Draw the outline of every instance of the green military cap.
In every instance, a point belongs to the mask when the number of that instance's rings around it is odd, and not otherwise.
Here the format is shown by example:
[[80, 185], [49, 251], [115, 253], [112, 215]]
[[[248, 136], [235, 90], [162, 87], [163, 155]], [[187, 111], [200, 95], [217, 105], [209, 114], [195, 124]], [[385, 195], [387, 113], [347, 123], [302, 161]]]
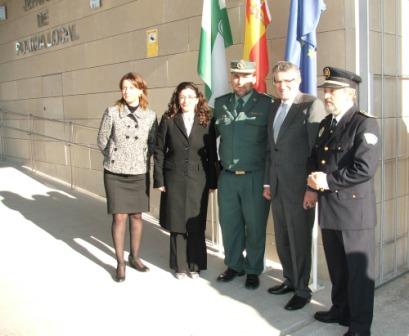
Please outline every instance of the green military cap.
[[245, 60], [235, 60], [230, 62], [230, 72], [235, 73], [249, 73], [247, 74], [254, 73], [256, 70], [256, 63], [251, 61]]
[[354, 73], [346, 70], [328, 66], [323, 68], [323, 72], [325, 79], [322, 84], [317, 87], [322, 88], [329, 87], [332, 88], [343, 88], [350, 87], [356, 89], [361, 81], [361, 77]]

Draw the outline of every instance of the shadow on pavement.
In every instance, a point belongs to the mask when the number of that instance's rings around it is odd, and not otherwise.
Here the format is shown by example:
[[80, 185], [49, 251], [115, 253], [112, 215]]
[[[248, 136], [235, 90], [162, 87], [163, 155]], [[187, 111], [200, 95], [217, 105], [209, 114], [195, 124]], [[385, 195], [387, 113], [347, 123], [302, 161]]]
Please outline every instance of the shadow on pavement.
[[[7, 207], [19, 212], [28, 220], [58, 240], [62, 241], [75, 251], [84, 256], [113, 276], [115, 272], [115, 260], [110, 232], [111, 216], [106, 214], [105, 202], [86, 195], [62, 185], [58, 185], [57, 189], [42, 194], [34, 192], [29, 199], [14, 192], [6, 190], [0, 190], [1, 202]], [[204, 280], [221, 295], [240, 302], [250, 307], [270, 325], [286, 334], [295, 324], [298, 328], [311, 322], [313, 313], [318, 308], [313, 304], [308, 305], [304, 309], [296, 312], [288, 312], [282, 308], [290, 298], [290, 294], [282, 296], [275, 296], [267, 294], [267, 288], [275, 284], [280, 277], [280, 270], [272, 270], [260, 276], [261, 284], [257, 290], [248, 290], [244, 287], [245, 277], [239, 277], [228, 283], [220, 283], [216, 281], [217, 275], [225, 269], [223, 262], [219, 255], [209, 250], [208, 257], [208, 269], [199, 276]], [[169, 272], [169, 281], [175, 281], [169, 267], [169, 241], [168, 234], [159, 226], [145, 221], [141, 253], [142, 259], [154, 266]], [[17, 167], [12, 167], [40, 183], [56, 188], [57, 183], [52, 183], [47, 179]], [[78, 242], [85, 242], [112, 258], [112, 263], [104, 262], [88, 249]], [[129, 246], [128, 236], [126, 246]]]

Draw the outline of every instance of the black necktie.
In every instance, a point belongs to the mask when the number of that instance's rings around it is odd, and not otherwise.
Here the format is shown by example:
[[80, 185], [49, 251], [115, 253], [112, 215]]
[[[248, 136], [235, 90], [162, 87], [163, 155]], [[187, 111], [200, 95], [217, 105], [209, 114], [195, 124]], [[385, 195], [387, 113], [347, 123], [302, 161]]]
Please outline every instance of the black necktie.
[[239, 97], [237, 105], [235, 111], [236, 109], [236, 115], [237, 115], [242, 111], [244, 103], [244, 101], [241, 97], [240, 99]]
[[337, 125], [337, 121], [334, 117], [331, 122], [330, 129], [330, 133], [333, 133]]

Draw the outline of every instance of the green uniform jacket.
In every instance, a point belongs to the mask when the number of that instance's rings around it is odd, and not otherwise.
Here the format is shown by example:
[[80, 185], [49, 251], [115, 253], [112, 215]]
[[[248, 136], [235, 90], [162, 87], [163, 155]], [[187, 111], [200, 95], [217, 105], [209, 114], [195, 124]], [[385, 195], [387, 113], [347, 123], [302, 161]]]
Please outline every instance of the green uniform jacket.
[[272, 110], [273, 100], [271, 96], [254, 91], [243, 108], [243, 111], [238, 114], [236, 118], [234, 117], [235, 97], [235, 93], [230, 93], [220, 97], [215, 100], [214, 115], [214, 119], [216, 131], [216, 136], [220, 136], [219, 155], [223, 168], [229, 170], [242, 170], [246, 171], [263, 170], [265, 163], [267, 143], [267, 130], [268, 116]]

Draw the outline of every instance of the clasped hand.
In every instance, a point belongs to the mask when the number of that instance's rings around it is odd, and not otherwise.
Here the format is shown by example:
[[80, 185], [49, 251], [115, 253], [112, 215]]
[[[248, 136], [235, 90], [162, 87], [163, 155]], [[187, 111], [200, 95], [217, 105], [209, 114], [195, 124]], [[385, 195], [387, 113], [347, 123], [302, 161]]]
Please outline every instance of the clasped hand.
[[[317, 202], [318, 197], [317, 192], [309, 190], [307, 190], [304, 195], [303, 204], [303, 208], [306, 210], [312, 208], [314, 208]], [[270, 201], [271, 199], [271, 192], [270, 187], [266, 186], [264, 186], [263, 193], [263, 197], [268, 200]]]
[[305, 195], [304, 193], [303, 207], [305, 210], [310, 209], [315, 207], [317, 202], [318, 198], [317, 192], [309, 190], [306, 190]]
[[326, 174], [322, 172], [313, 172], [309, 175], [308, 176], [307, 181], [307, 185], [311, 188], [318, 191], [318, 190], [322, 191], [328, 189], [327, 180], [327, 174]]

